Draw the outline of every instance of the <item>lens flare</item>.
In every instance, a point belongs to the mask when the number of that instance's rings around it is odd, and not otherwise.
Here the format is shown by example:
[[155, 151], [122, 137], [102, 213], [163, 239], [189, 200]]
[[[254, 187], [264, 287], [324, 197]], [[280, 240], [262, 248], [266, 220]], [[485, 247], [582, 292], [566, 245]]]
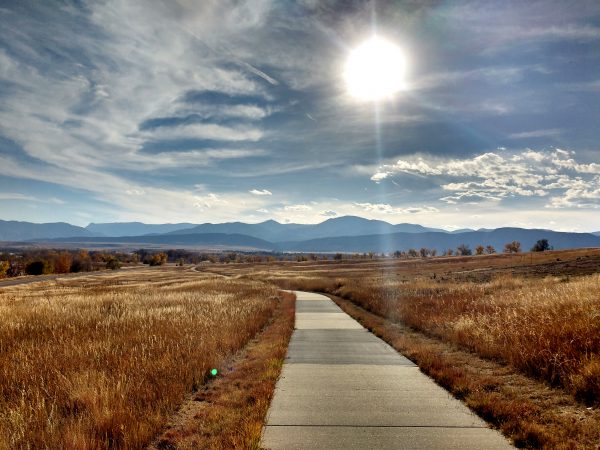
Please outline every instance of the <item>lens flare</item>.
[[402, 50], [393, 43], [378, 37], [373, 37], [362, 44], [351, 52], [345, 65], [344, 76], [350, 95], [360, 100], [375, 101], [391, 97], [398, 92], [405, 89], [405, 81], [406, 61]]

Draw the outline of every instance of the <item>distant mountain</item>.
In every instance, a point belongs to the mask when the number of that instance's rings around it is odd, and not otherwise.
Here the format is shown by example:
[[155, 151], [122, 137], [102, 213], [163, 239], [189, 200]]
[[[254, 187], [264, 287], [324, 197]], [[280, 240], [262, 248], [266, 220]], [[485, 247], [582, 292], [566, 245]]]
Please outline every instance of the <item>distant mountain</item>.
[[600, 247], [600, 236], [596, 236], [590, 233], [567, 233], [544, 230], [513, 228], [501, 228], [490, 231], [475, 231], [455, 234], [435, 232], [417, 233], [396, 233], [385, 235], [346, 236], [330, 238], [325, 238], [294, 242], [286, 242], [278, 244], [277, 249], [285, 251], [312, 252], [392, 252], [397, 250], [405, 251], [411, 248], [418, 249], [422, 247], [435, 248], [440, 252], [449, 248], [453, 249], [462, 244], [468, 245], [473, 249], [478, 245], [493, 245], [498, 252], [502, 251], [505, 244], [514, 240], [521, 242], [524, 251], [528, 251], [538, 239], [548, 239], [550, 244], [556, 249], [591, 247]]
[[42, 238], [57, 238], [75, 236], [92, 236], [93, 234], [87, 229], [62, 222], [52, 223], [36, 223], [17, 221], [6, 221], [0, 220], [0, 241], [23, 241]]
[[190, 223], [162, 224], [147, 224], [139, 222], [117, 222], [113, 223], [90, 223], [86, 228], [87, 230], [96, 235], [107, 236], [139, 236], [149, 234], [162, 234], [180, 230], [192, 228], [196, 225]]
[[307, 252], [390, 252], [424, 247], [437, 249], [440, 253], [446, 249], [465, 244], [473, 249], [478, 245], [492, 245], [501, 252], [505, 244], [514, 240], [521, 242], [524, 251], [529, 250], [537, 240], [546, 238], [554, 248], [600, 247], [600, 233], [574, 233], [556, 232], [551, 230], [511, 228], [448, 231], [411, 224], [391, 224], [384, 221], [364, 219], [353, 215], [329, 219], [319, 224], [284, 224], [271, 220], [256, 224], [237, 222], [195, 225], [190, 223], [168, 224], [145, 224], [140, 222], [91, 224], [85, 228], [62, 223], [37, 224], [26, 222], [0, 221], [0, 241], [50, 241], [54, 244], [62, 242], [91, 247], [96, 246], [106, 247], [127, 245], [132, 247], [158, 244], [180, 247], [292, 251]]
[[190, 229], [175, 231], [169, 234], [208, 233], [239, 233], [271, 241], [271, 242], [305, 240], [327, 237], [348, 236], [356, 236], [372, 234], [386, 234], [398, 232], [417, 233], [432, 231], [444, 232], [444, 230], [427, 228], [420, 225], [410, 224], [402, 224], [394, 225], [384, 221], [366, 219], [354, 216], [345, 216], [330, 219], [318, 224], [282, 224], [272, 220], [256, 224], [249, 224], [238, 222], [215, 224], [206, 223]]
[[[475, 230], [467, 228], [463, 228], [465, 229], [459, 229], [451, 231], [452, 234], [458, 234], [462, 233], [471, 232], [475, 231]], [[478, 231], [487, 231], [489, 230], [482, 229], [476, 230]]]
[[82, 247], [92, 247], [96, 246], [109, 247], [111, 243], [120, 245], [127, 244], [138, 247], [155, 244], [186, 247], [213, 248], [239, 249], [250, 250], [260, 250], [269, 251], [274, 249], [274, 244], [261, 239], [245, 235], [237, 234], [211, 233], [206, 234], [158, 235], [131, 236], [109, 237], [73, 237], [54, 239], [50, 241], [53, 243], [67, 243], [76, 244]]

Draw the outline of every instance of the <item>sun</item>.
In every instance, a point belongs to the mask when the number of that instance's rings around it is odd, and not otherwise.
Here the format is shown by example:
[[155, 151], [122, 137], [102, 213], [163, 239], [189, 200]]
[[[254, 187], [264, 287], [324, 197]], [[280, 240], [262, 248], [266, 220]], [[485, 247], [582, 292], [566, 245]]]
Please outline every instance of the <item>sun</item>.
[[353, 50], [350, 54], [345, 65], [344, 76], [349, 94], [356, 99], [367, 101], [376, 101], [393, 97], [396, 93], [405, 89], [405, 82], [406, 60], [402, 51], [397, 45], [379, 37], [372, 37]]

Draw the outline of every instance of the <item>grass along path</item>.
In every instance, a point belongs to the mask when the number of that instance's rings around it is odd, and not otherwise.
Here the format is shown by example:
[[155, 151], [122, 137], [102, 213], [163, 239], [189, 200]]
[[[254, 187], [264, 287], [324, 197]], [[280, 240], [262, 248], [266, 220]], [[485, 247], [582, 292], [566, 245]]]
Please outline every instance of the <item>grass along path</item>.
[[295, 296], [289, 293], [282, 293], [283, 298], [268, 325], [242, 350], [229, 362], [219, 376], [192, 394], [182, 406], [164, 431], [152, 445], [149, 450], [186, 449], [258, 449], [263, 424], [286, 353], [289, 341], [294, 328]]
[[547, 384], [531, 379], [508, 365], [481, 358], [450, 343], [431, 337], [367, 311], [348, 300], [329, 295], [342, 309], [379, 337], [387, 342], [398, 351], [412, 360], [427, 374], [512, 440], [518, 447], [556, 449], [597, 449], [600, 442], [600, 410], [582, 405], [562, 390], [549, 388]]
[[0, 449], [44, 448], [61, 449], [138, 449], [150, 443], [188, 394], [204, 384], [212, 367], [221, 367], [228, 358], [248, 343], [269, 321], [281, 298], [278, 289], [267, 284], [166, 268], [117, 273], [106, 277], [87, 277], [4, 288], [0, 290]]

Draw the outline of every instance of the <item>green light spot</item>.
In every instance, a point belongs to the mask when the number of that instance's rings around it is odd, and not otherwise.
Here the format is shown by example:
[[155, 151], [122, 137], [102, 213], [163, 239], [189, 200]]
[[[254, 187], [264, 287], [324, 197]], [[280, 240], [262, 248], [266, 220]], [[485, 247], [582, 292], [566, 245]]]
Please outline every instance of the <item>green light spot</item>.
[[211, 373], [212, 376], [216, 376], [218, 372], [219, 371], [215, 368], [213, 368], [210, 373]]

